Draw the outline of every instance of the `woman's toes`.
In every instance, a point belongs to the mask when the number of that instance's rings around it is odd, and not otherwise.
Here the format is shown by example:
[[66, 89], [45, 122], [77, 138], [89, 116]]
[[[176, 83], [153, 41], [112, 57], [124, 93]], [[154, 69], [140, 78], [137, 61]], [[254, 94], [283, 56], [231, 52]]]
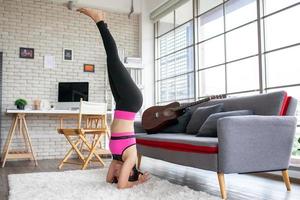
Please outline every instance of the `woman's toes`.
[[105, 13], [102, 11], [98, 11], [93, 9], [87, 8], [80, 8], [78, 9], [77, 10], [77, 11], [86, 15], [90, 17], [96, 22], [100, 21], [105, 19]]
[[82, 12], [83, 12], [84, 8], [79, 8], [75, 11]]

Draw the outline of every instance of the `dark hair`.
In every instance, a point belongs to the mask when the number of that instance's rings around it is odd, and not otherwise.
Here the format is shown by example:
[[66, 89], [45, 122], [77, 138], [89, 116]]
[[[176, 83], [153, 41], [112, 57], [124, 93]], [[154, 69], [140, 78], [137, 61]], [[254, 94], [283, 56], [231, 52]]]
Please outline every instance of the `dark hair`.
[[[144, 174], [140, 172], [136, 167], [136, 165], [134, 165], [133, 169], [132, 167], [133, 175], [129, 176], [128, 181], [133, 182], [138, 180], [140, 174]], [[112, 182], [113, 183], [118, 183], [118, 178], [114, 176]]]
[[128, 181], [129, 181], [133, 182], [138, 180], [140, 172], [137, 170], [136, 165], [134, 165], [133, 169], [132, 167], [133, 174], [130, 176], [129, 177]]
[[112, 182], [113, 183], [118, 183], [118, 181], [117, 177], [114, 176]]

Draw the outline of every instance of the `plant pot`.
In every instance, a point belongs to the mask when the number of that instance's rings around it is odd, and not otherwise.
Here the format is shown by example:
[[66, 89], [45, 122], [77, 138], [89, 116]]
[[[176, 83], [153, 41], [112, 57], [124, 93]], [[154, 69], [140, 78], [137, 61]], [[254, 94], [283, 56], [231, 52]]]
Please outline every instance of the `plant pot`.
[[26, 105], [17, 105], [17, 109], [22, 110], [24, 110], [25, 106]]

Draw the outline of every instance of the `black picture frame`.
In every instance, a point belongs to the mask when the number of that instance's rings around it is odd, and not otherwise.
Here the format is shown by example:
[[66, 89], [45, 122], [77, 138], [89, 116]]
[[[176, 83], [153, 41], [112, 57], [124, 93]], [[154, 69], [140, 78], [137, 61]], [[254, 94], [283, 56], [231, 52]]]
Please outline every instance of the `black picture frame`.
[[34, 48], [30, 48], [20, 47], [19, 54], [19, 58], [32, 59], [34, 59]]
[[95, 65], [93, 64], [84, 64], [83, 67], [83, 71], [86, 72], [94, 73], [95, 71]]
[[66, 61], [73, 61], [73, 50], [68, 48], [64, 48], [63, 51], [63, 60]]

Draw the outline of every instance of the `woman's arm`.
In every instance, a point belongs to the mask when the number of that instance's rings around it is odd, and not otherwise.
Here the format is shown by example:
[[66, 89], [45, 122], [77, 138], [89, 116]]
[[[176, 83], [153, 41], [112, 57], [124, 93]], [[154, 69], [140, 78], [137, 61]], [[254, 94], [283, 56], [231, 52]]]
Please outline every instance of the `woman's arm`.
[[110, 164], [106, 179], [106, 182], [111, 183], [113, 182], [114, 175], [115, 165], [114, 159]]
[[118, 189], [122, 189], [134, 187], [132, 186], [137, 185], [145, 182], [150, 179], [149, 173], [145, 172], [144, 174], [140, 174], [137, 181], [128, 181], [128, 178], [130, 174], [135, 163], [134, 159], [130, 160], [126, 160], [123, 165], [121, 171], [118, 181]]
[[133, 182], [129, 182], [128, 179], [130, 175], [132, 169], [135, 164], [135, 159], [127, 158], [129, 159], [126, 159], [122, 166], [119, 178], [118, 179], [118, 189], [130, 188], [131, 187], [137, 184], [138, 181]]

